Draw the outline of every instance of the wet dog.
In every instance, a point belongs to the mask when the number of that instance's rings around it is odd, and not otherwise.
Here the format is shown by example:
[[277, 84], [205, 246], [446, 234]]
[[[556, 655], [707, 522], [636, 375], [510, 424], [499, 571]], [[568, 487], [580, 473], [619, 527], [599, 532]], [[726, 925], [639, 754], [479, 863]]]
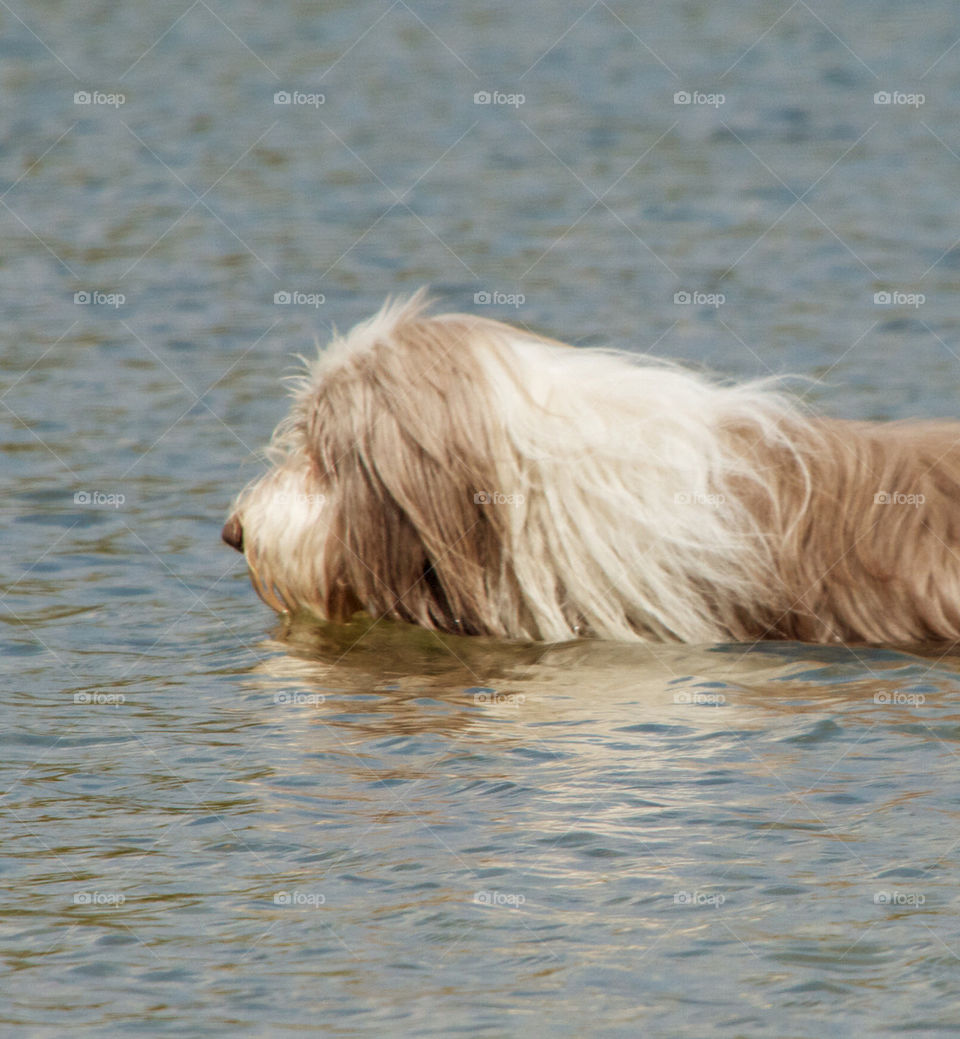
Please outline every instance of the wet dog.
[[244, 553], [255, 589], [274, 609], [336, 622], [362, 611], [449, 632], [548, 641], [581, 637], [698, 642], [769, 639], [833, 642], [912, 643], [960, 638], [960, 422], [868, 423], [814, 417], [767, 384], [724, 385], [678, 367], [614, 351], [575, 348], [493, 320], [465, 314], [429, 315], [422, 292], [410, 300], [392, 303], [323, 350], [296, 387], [291, 415], [277, 428], [269, 452], [273, 467], [239, 495], [223, 531], [223, 540]]

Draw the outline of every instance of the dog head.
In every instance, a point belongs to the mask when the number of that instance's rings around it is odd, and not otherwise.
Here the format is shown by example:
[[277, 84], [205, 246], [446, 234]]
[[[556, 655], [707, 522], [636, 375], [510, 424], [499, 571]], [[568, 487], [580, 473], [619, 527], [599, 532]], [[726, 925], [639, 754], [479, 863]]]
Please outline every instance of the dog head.
[[223, 540], [244, 553], [255, 588], [267, 603], [279, 611], [305, 611], [326, 620], [343, 621], [359, 610], [450, 631], [505, 635], [530, 626], [516, 595], [517, 580], [504, 550], [523, 521], [523, 495], [518, 485], [516, 452], [504, 432], [496, 386], [512, 383], [513, 341], [528, 339], [531, 349], [542, 341], [490, 320], [463, 315], [425, 316], [423, 293], [406, 303], [391, 305], [328, 346], [298, 385], [291, 414], [277, 430], [269, 451], [274, 468], [242, 492], [223, 530]]

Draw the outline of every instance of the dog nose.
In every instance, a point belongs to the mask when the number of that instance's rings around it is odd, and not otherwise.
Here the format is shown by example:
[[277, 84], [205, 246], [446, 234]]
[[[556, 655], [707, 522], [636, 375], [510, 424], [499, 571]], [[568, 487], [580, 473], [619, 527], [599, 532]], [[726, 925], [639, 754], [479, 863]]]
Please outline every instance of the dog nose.
[[243, 529], [239, 519], [236, 515], [232, 515], [223, 526], [221, 536], [223, 541], [238, 551], [243, 553]]

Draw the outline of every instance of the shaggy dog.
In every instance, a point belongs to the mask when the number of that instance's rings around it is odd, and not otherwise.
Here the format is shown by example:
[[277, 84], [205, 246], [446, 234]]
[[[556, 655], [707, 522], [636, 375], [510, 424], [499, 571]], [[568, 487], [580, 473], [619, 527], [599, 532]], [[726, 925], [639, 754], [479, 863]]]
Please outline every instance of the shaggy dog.
[[550, 641], [592, 636], [610, 639], [687, 641], [793, 639], [814, 642], [916, 643], [960, 638], [960, 422], [870, 423], [812, 417], [765, 384], [723, 385], [667, 364], [612, 351], [573, 348], [487, 318], [461, 314], [427, 315], [423, 294], [391, 304], [322, 351], [297, 386], [291, 415], [277, 428], [270, 450], [273, 468], [241, 493], [223, 530], [223, 540], [244, 553], [256, 590], [273, 609], [342, 622], [359, 610], [449, 632]]

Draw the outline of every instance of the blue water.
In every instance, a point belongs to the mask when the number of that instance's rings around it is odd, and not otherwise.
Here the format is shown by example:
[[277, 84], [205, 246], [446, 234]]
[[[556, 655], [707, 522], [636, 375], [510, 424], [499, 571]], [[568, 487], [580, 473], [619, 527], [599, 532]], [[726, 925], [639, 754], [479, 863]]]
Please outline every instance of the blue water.
[[3, 753], [0, 1035], [446, 1036], [935, 1036], [959, 1031], [960, 652], [798, 646], [530, 646], [445, 638], [387, 623], [286, 630], [252, 592], [238, 557], [217, 540], [230, 497], [259, 470], [255, 455], [287, 408], [280, 380], [318, 340], [374, 310], [385, 295], [430, 284], [444, 305], [522, 322], [578, 344], [614, 343], [741, 377], [792, 372], [809, 403], [836, 415], [888, 418], [958, 414], [959, 11], [949, 3], [587, 5], [394, 3], [94, 7], [74, 1], [0, 11], [0, 267], [4, 309], [1, 396]]

